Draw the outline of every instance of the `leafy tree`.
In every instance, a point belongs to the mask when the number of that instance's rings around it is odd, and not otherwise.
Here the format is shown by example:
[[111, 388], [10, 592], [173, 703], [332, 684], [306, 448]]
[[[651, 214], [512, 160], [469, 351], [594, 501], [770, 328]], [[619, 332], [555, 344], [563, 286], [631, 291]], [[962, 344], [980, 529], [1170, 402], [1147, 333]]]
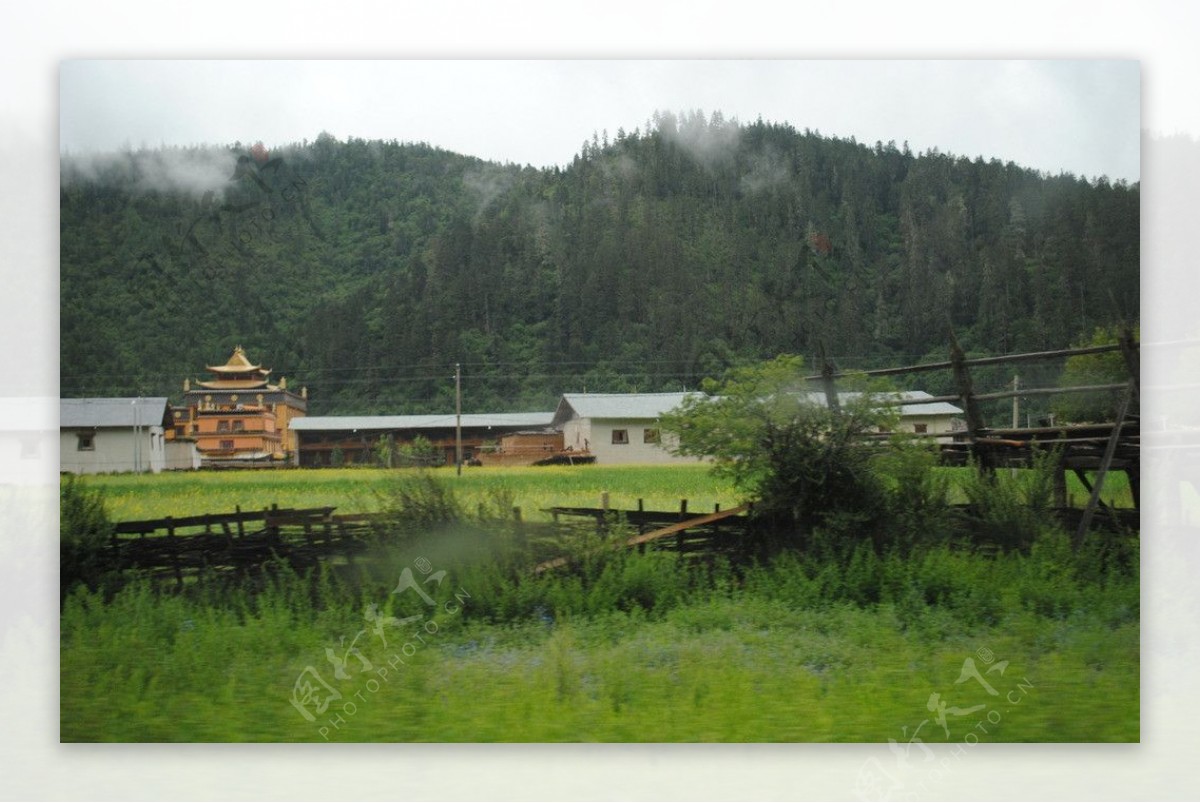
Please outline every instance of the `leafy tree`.
[[398, 447], [397, 454], [398, 458], [397, 462], [403, 466], [412, 466], [425, 467], [436, 464], [438, 456], [438, 450], [428, 439], [423, 436], [418, 435], [411, 441]]
[[836, 516], [839, 524], [848, 524], [850, 519], [870, 520], [879, 509], [882, 500], [880, 483], [871, 468], [869, 450], [862, 448], [862, 435], [889, 427], [895, 416], [879, 405], [871, 392], [844, 399], [836, 411], [826, 407], [823, 395], [805, 391], [801, 386], [803, 362], [799, 357], [785, 355], [763, 364], [731, 370], [724, 382], [705, 381], [705, 394], [688, 397], [682, 405], [662, 420], [662, 429], [675, 437], [677, 454], [712, 458], [714, 471], [732, 480], [738, 488], [756, 500], [756, 510], [779, 525], [804, 533]]
[[[1061, 387], [1083, 387], [1097, 385], [1123, 383], [1129, 379], [1129, 369], [1121, 351], [1096, 354], [1077, 355], [1067, 359], [1060, 382]], [[1114, 419], [1124, 391], [1097, 391], [1084, 393], [1064, 394], [1056, 397], [1051, 408], [1058, 420], [1065, 422], [1106, 422]], [[1118, 326], [1096, 328], [1089, 342], [1075, 345], [1077, 347], [1106, 345], [1118, 342], [1124, 333]], [[1140, 327], [1134, 327], [1131, 333], [1135, 342], [1140, 342]], [[1131, 405], [1128, 412], [1136, 413], [1137, 408]]]
[[393, 461], [396, 450], [394, 441], [389, 435], [380, 435], [373, 448], [376, 460], [381, 467], [390, 468], [393, 466]]

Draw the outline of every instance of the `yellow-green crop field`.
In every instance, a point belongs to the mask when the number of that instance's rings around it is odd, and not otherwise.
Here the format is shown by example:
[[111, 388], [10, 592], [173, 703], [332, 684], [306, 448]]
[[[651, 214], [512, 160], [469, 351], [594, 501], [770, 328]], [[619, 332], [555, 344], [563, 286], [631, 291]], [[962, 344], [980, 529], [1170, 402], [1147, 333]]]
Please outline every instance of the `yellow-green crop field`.
[[[377, 511], [389, 483], [414, 473], [406, 469], [343, 468], [241, 471], [168, 472], [156, 475], [98, 475], [85, 478], [88, 485], [103, 489], [111, 520], [122, 521], [230, 512], [236, 508], [251, 510], [272, 506], [302, 508], [333, 506], [345, 514]], [[678, 510], [681, 499], [687, 499], [689, 511], [709, 512], [719, 503], [724, 509], [741, 502], [731, 484], [713, 477], [704, 465], [637, 466], [591, 466], [467, 468], [458, 476], [452, 468], [433, 469], [433, 475], [449, 484], [469, 511], [501, 491], [531, 521], [550, 519], [544, 509], [555, 506], [598, 507], [605, 492], [613, 509], [635, 509], [640, 498], [648, 510]]]
[[[408, 469], [341, 468], [325, 469], [170, 472], [154, 475], [115, 474], [85, 477], [86, 484], [103, 490], [111, 520], [124, 521], [184, 516], [261, 509], [275, 505], [294, 508], [336, 507], [341, 514], [377, 511], [389, 484], [414, 473]], [[530, 521], [549, 521], [549, 507], [600, 507], [604, 493], [613, 509], [636, 509], [639, 499], [648, 510], [675, 511], [686, 498], [689, 510], [698, 514], [712, 511], [717, 504], [726, 509], [746, 501], [728, 481], [714, 477], [706, 465], [673, 465], [655, 466], [633, 465], [618, 466], [596, 465], [568, 467], [466, 467], [460, 476], [451, 468], [433, 469], [433, 474], [450, 485], [467, 510], [489, 502], [500, 492]], [[1105, 501], [1120, 507], [1133, 506], [1126, 477], [1115, 472], [1106, 479]], [[1087, 500], [1087, 492], [1073, 475], [1068, 475], [1068, 494], [1078, 507]], [[952, 477], [951, 501], [964, 501], [952, 483], [971, 469], [938, 469]]]

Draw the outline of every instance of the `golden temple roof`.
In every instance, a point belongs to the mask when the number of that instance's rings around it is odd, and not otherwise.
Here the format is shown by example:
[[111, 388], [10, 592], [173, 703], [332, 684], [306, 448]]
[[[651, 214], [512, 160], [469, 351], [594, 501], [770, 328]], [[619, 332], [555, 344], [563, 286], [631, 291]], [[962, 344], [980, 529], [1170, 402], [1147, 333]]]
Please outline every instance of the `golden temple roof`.
[[278, 388], [269, 384], [265, 378], [243, 378], [241, 379], [218, 379], [207, 381], [199, 381], [195, 384], [202, 388], [213, 390], [250, 390], [254, 389], [277, 390]]
[[209, 371], [220, 374], [235, 374], [258, 373], [264, 376], [269, 375], [271, 369], [264, 369], [259, 365], [252, 364], [239, 344], [235, 349], [225, 365], [217, 366], [206, 366]]

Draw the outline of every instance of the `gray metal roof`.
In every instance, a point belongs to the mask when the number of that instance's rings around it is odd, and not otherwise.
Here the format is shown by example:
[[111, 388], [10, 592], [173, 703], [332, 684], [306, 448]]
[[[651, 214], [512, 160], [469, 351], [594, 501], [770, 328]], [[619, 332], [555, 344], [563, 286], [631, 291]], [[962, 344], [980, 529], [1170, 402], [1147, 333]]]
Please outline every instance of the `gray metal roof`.
[[[416, 429], [436, 429], [455, 428], [457, 417], [453, 414], [437, 415], [363, 416], [309, 416], [292, 419], [289, 423], [289, 429], [297, 431], [351, 431], [355, 430], [386, 431]], [[461, 415], [463, 428], [511, 427], [522, 428], [545, 427], [551, 424], [554, 414], [550, 412], [526, 413], [470, 414]]]
[[[677, 407], [688, 397], [701, 395], [693, 392], [626, 394], [564, 394], [554, 417], [554, 425], [559, 426], [574, 417], [597, 419], [658, 419], [664, 414]], [[920, 399], [933, 398], [929, 393], [922, 391], [901, 391], [884, 395], [900, 400], [913, 402], [900, 405], [901, 416], [961, 415], [963, 410], [946, 402], [920, 403]], [[826, 402], [824, 394], [819, 392], [802, 393], [811, 403], [823, 406]], [[848, 403], [862, 395], [854, 392], [843, 392], [838, 394], [840, 401]]]
[[60, 399], [60, 428], [91, 428], [169, 425], [168, 399], [164, 397], [144, 397], [140, 398], [104, 398]]
[[[575, 417], [597, 419], [637, 419], [654, 420], [677, 407], [688, 397], [698, 395], [694, 392], [671, 392], [673, 393], [563, 394], [556, 412], [476, 414], [463, 414], [462, 421], [463, 428], [512, 428], [523, 429], [558, 426]], [[388, 431], [454, 428], [456, 422], [453, 414], [438, 415], [362, 416], [310, 416], [293, 419], [289, 422], [289, 428], [296, 431]], [[962, 410], [948, 403], [921, 404], [918, 400], [932, 397], [923, 391], [905, 391], [893, 395], [916, 403], [901, 405], [901, 414], [905, 416], [936, 415], [960, 415]], [[825, 404], [824, 394], [811, 392], [808, 396], [815, 404]], [[848, 401], [860, 394], [840, 393], [839, 398]]]
[[[933, 398], [930, 394], [924, 391], [897, 391], [875, 394], [880, 397], [899, 401], [912, 402], [899, 405], [901, 416], [918, 416], [959, 415], [963, 414], [963, 410], [955, 405], [945, 402], [921, 403], [921, 399]], [[820, 392], [807, 392], [807, 396], [811, 402], [824, 406], [826, 402], [825, 394]], [[850, 402], [860, 398], [862, 394], [858, 392], [839, 392], [838, 397], [840, 402]]]
[[682, 404], [685, 399], [698, 394], [685, 392], [668, 393], [578, 394], [564, 394], [554, 417], [554, 423], [559, 426], [573, 417], [596, 419], [656, 419]]

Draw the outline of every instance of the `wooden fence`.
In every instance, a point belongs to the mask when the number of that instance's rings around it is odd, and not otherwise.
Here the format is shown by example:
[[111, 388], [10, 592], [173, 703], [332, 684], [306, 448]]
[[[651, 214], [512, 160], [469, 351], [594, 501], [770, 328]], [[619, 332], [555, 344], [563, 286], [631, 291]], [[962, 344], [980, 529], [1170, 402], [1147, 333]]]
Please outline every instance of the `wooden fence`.
[[262, 510], [197, 515], [115, 523], [110, 542], [110, 559], [115, 568], [170, 572], [181, 586], [185, 573], [203, 570], [245, 570], [275, 559], [283, 560], [295, 567], [311, 566], [321, 559], [339, 555], [351, 560], [367, 548], [366, 536], [378, 530], [381, 522], [377, 514], [336, 515], [332, 507], [298, 509], [273, 507]]
[[[1052, 450], [1059, 455], [1055, 484], [1057, 508], [1067, 509], [1065, 473], [1072, 471], [1089, 491], [1089, 499], [1074, 529], [1077, 546], [1084, 538], [1097, 511], [1105, 510], [1101, 497], [1107, 473], [1117, 469], [1126, 473], [1136, 509], [1140, 504], [1140, 421], [1129, 412], [1140, 395], [1140, 346], [1127, 326], [1116, 343], [1068, 349], [968, 359], [951, 331], [949, 361], [853, 372], [840, 372], [823, 356], [821, 373], [804, 379], [823, 388], [829, 409], [839, 409], [837, 380], [852, 377], [886, 377], [950, 370], [956, 393], [913, 400], [880, 398], [879, 405], [928, 404], [947, 402], [963, 405], [967, 429], [954, 435], [954, 442], [940, 445], [942, 462], [952, 465], [976, 464], [983, 471], [1030, 465], [1036, 456]], [[1128, 376], [1124, 382], [1085, 386], [1026, 388], [980, 393], [976, 391], [972, 368], [1012, 365], [1120, 352]], [[979, 402], [1018, 398], [1115, 391], [1121, 394], [1114, 421], [1097, 424], [1027, 427], [996, 428], [987, 426]]]

